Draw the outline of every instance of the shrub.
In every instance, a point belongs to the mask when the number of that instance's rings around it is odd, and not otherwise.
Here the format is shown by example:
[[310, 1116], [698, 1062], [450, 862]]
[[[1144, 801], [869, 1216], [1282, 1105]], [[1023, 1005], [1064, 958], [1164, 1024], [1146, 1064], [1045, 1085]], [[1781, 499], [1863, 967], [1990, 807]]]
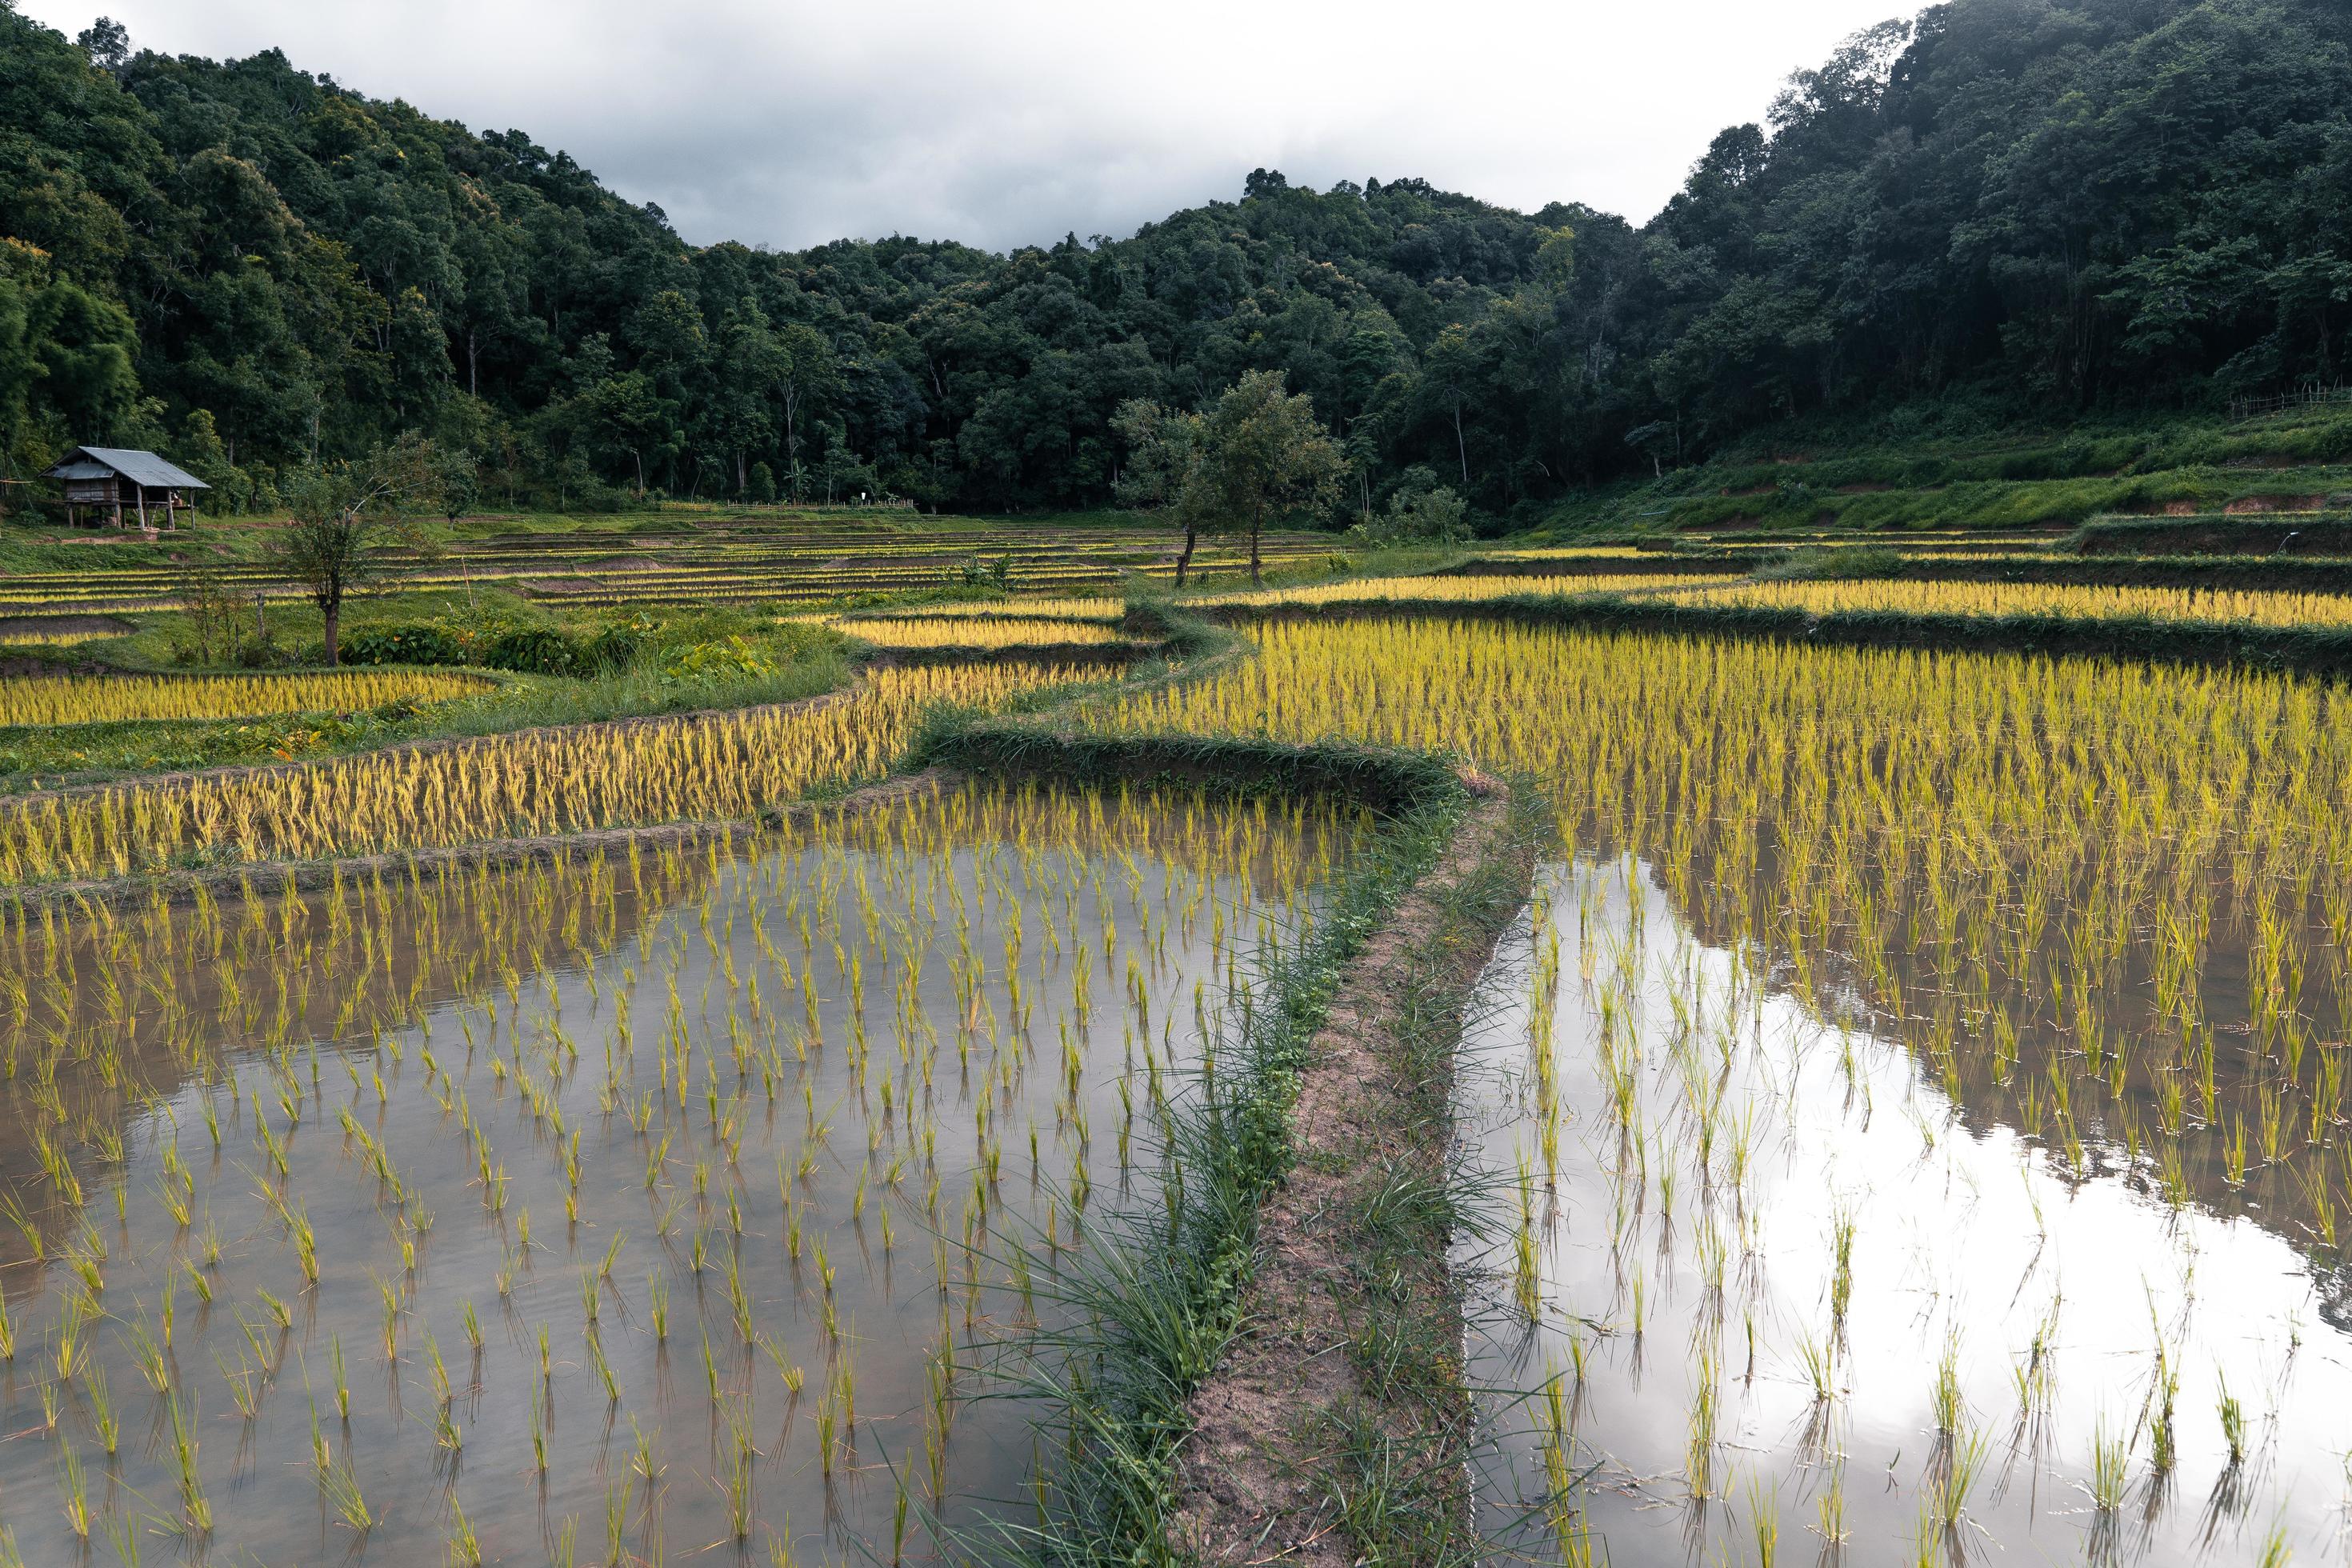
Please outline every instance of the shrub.
[[528, 627], [509, 631], [491, 641], [482, 653], [482, 662], [488, 667], [524, 673], [570, 677], [590, 674], [597, 668], [587, 649], [560, 631], [547, 627]]
[[1827, 581], [1876, 578], [1893, 575], [1905, 564], [1899, 551], [1882, 546], [1853, 545], [1825, 548], [1792, 550], [1759, 567], [1752, 575], [1764, 581]]
[[246, 640], [236, 648], [236, 661], [240, 667], [247, 668], [268, 668], [282, 667], [289, 662], [289, 655], [267, 636], [257, 636]]
[[339, 653], [342, 663], [362, 665], [456, 665], [468, 662], [461, 641], [445, 627], [429, 624], [406, 624], [366, 628], [341, 638]]
[[599, 673], [614, 673], [626, 668], [639, 658], [646, 646], [644, 637], [636, 628], [626, 625], [614, 625], [599, 632], [584, 645], [581, 651], [590, 669]]
[[740, 636], [731, 636], [718, 641], [695, 644], [673, 652], [665, 666], [664, 679], [674, 683], [688, 683], [720, 679], [764, 676], [773, 673], [778, 666], [770, 653]]
[[1356, 525], [1349, 532], [1351, 540], [1370, 548], [1384, 548], [1415, 543], [1451, 544], [1465, 542], [1471, 535], [1465, 501], [1451, 488], [1436, 487], [1425, 489], [1400, 490], [1390, 498], [1386, 513]]

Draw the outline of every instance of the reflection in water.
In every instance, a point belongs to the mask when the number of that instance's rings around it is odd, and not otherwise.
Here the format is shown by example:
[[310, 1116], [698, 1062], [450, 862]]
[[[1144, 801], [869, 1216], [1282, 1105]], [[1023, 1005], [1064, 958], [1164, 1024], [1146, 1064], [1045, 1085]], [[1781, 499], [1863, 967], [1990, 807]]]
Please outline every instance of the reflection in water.
[[1123, 699], [1106, 721], [1125, 728], [1362, 740], [1456, 751], [1492, 771], [1531, 776], [1558, 804], [1564, 840], [1588, 851], [1640, 855], [1709, 942], [1769, 950], [1779, 984], [1867, 1016], [1931, 1065], [1950, 1099], [2048, 1140], [2080, 1176], [2123, 1167], [2173, 1205], [2203, 1202], [2275, 1216], [2284, 1209], [2333, 1260], [2351, 1198], [2345, 1042], [2352, 1024], [2352, 689], [2272, 675], [2033, 658], [1837, 649], [1430, 619], [1389, 623], [1275, 625], [1255, 632], [1260, 657], [1209, 680]]
[[[1507, 1366], [1532, 1379], [1558, 1360], [1560, 1483], [1597, 1453], [1616, 1456], [1587, 1489], [1596, 1513], [1622, 1503], [1608, 1545], [1622, 1565], [1674, 1518], [1673, 1548], [1745, 1560], [1802, 1549], [1799, 1530], [1850, 1534], [1862, 1560], [1960, 1551], [2165, 1555], [2206, 1534], [2259, 1560], [2273, 1525], [2307, 1544], [2341, 1501], [2340, 1433], [2331, 1432], [2352, 1157], [2345, 1066], [2352, 1014], [2352, 690], [2271, 674], [2005, 655], [1859, 650], [1427, 618], [1257, 627], [1257, 657], [1211, 679], [1123, 698], [1103, 719], [1113, 727], [1442, 747], [1541, 786], [1580, 852], [1635, 856], [1662, 889], [1652, 937], [1677, 912], [1719, 986], [1738, 953], [1739, 1006], [1766, 1030], [1727, 1055], [1653, 960], [1607, 991], [1609, 927], [1566, 960], [1558, 1073], [1528, 1076], [1524, 1252], [1506, 1247], [1501, 1301], [1571, 1283], [1576, 1337], [1558, 1322]], [[1879, 1334], [1901, 1345], [1887, 1370], [1864, 1364]], [[1786, 1525], [1781, 1538], [1731, 1541], [1759, 1519]], [[1572, 910], [1596, 885], [1579, 878], [1554, 889]], [[1850, 1048], [1806, 1019], [1844, 1019]], [[1589, 1363], [1582, 1405], [1570, 1398], [1578, 1353]], [[1547, 1131], [1563, 1185], [1546, 1194]]]
[[0, 932], [0, 1172], [9, 1216], [0, 1521], [29, 1563], [63, 1562], [108, 1533], [215, 1561], [658, 1561], [728, 1542], [887, 1553], [935, 1501], [1017, 1495], [1031, 1457], [1017, 1404], [967, 1404], [961, 1352], [1041, 1310], [1008, 1232], [1060, 1247], [1080, 1230], [1094, 1185], [1125, 1184], [1170, 1088], [1261, 945], [1287, 939], [1360, 823], [1174, 797], [952, 792], [824, 817], [735, 847], [638, 847], [528, 866], [439, 869], [169, 908], [17, 911]]
[[[1619, 1564], [1824, 1559], [1864, 1562], [2265, 1561], [2341, 1552], [2352, 1426], [2352, 1351], [2329, 1304], [2336, 1286], [2305, 1213], [2272, 1211], [2218, 1180], [2205, 1202], [2147, 1146], [2025, 1114], [1979, 1058], [1955, 1065], [1876, 1031], [1853, 994], [1694, 935], [1646, 863], [1587, 858], [1546, 872], [1529, 921], [1497, 955], [1466, 1079], [1465, 1134], [1486, 1164], [1516, 1178], [1522, 1240], [1501, 1250], [1475, 1349], [1481, 1381], [1533, 1397], [1494, 1400], [1489, 1420], [1503, 1458], [1490, 1488], [1489, 1525], [1535, 1549]], [[2126, 1081], [2106, 1122], [2127, 1128], [2164, 1089]]]

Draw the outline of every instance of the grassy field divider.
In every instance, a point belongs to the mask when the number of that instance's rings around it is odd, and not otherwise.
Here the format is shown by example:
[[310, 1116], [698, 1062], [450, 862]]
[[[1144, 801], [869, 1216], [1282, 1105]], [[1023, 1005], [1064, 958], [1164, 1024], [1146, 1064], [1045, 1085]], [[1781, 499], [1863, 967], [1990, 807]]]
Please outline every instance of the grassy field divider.
[[1942, 559], [1906, 558], [1897, 566], [1877, 575], [1892, 580], [2048, 584], [2096, 587], [2151, 587], [2322, 594], [2352, 592], [2352, 560], [2279, 555], [2111, 555], [2085, 557], [2019, 554]]
[[1310, 935], [1253, 976], [1250, 1007], [1214, 1046], [1213, 1065], [1180, 1100], [1165, 1128], [1158, 1178], [1130, 1207], [1089, 1220], [1082, 1244], [1031, 1259], [1040, 1296], [1058, 1305], [1066, 1326], [1042, 1329], [1010, 1346], [996, 1374], [1006, 1392], [1039, 1402], [1041, 1436], [1049, 1447], [1030, 1520], [1002, 1512], [957, 1543], [977, 1559], [1045, 1564], [1171, 1563], [1188, 1560], [1174, 1537], [1180, 1505], [1179, 1456], [1194, 1426], [1191, 1402], [1243, 1328], [1243, 1302], [1259, 1261], [1259, 1207], [1291, 1173], [1296, 1151], [1292, 1110], [1344, 973], [1442, 851], [1470, 805], [1459, 782], [1441, 797], [1419, 802], [1339, 878]]
[[1503, 929], [1525, 903], [1536, 850], [1551, 828], [1535, 792], [1485, 784], [1428, 868], [1340, 972], [1294, 1095], [1292, 1169], [1257, 1215], [1259, 1263], [1240, 1301], [1239, 1328], [1219, 1365], [1192, 1394], [1166, 1550], [1181, 1560], [1225, 1564], [1270, 1561], [1336, 1568], [1364, 1562], [1423, 1564], [1470, 1563], [1478, 1557], [1468, 1462], [1474, 1425], [1464, 1366], [1464, 1286], [1450, 1260], [1457, 1239], [1480, 1228], [1480, 1207], [1458, 1166], [1454, 1115], [1454, 1068], [1466, 1007]]
[[2141, 616], [2090, 618], [2028, 615], [1996, 616], [1879, 611], [1842, 611], [1818, 616], [1795, 608], [1681, 604], [1645, 596], [1597, 594], [1569, 595], [1523, 595], [1466, 601], [1350, 599], [1301, 606], [1230, 606], [1220, 613], [1232, 622], [1314, 617], [1480, 619], [1600, 631], [1634, 631], [1675, 636], [1774, 641], [1811, 646], [2032, 655], [2256, 669], [2340, 679], [2352, 675], [2352, 626], [2294, 626]]
[[[1051, 1450], [1031, 1521], [1000, 1516], [963, 1546], [978, 1557], [1040, 1563], [1183, 1563], [1218, 1555], [1268, 1522], [1257, 1510], [1276, 1498], [1302, 1543], [1285, 1562], [1356, 1561], [1356, 1542], [1384, 1560], [1426, 1561], [1466, 1520], [1469, 1409], [1460, 1361], [1462, 1305], [1446, 1260], [1464, 1210], [1452, 1194], [1452, 1056], [1464, 996], [1526, 892], [1533, 841], [1549, 821], [1532, 801], [1428, 753], [1349, 745], [1083, 731], [1070, 702], [1041, 714], [979, 719], [940, 714], [915, 749], [915, 761], [974, 774], [1097, 786], [1171, 784], [1244, 796], [1333, 796], [1366, 805], [1385, 819], [1371, 848], [1342, 870], [1308, 935], [1263, 967], [1192, 1094], [1167, 1128], [1156, 1190], [1131, 1208], [1089, 1223], [1086, 1245], [1029, 1260], [1068, 1322], [1012, 1347], [1006, 1387], [1042, 1403]], [[1154, 679], [1195, 679], [1241, 651], [1224, 646]], [[1304, 1361], [1342, 1383], [1286, 1384], [1283, 1371]]]

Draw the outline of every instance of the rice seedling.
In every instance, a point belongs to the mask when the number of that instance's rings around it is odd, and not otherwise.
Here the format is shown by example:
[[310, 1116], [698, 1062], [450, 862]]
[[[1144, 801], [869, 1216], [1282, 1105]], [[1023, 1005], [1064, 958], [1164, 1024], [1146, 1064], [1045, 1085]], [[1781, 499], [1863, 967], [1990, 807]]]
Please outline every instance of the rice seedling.
[[120, 1439], [120, 1419], [112, 1405], [103, 1367], [92, 1367], [85, 1383], [84, 1396], [88, 1405], [94, 1431], [105, 1454], [111, 1458], [117, 1454]]
[[1955, 1329], [1948, 1332], [1944, 1348], [1937, 1367], [1932, 1400], [1937, 1431], [1948, 1437], [1960, 1430], [1966, 1417], [1966, 1408], [1958, 1370], [1958, 1331]]
[[198, 1440], [193, 1436], [195, 1412], [193, 1405], [184, 1408], [176, 1391], [165, 1396], [172, 1431], [173, 1450], [184, 1519], [189, 1529], [200, 1534], [209, 1533], [213, 1527], [213, 1517], [197, 1467]]
[[2230, 1466], [2234, 1468], [2242, 1464], [2246, 1452], [2246, 1422], [2242, 1404], [2229, 1392], [2225, 1379], [2219, 1387], [2218, 1414]]
[[741, 820], [816, 786], [877, 775], [893, 761], [926, 706], [950, 702], [983, 706], [1070, 678], [1051, 668], [1009, 665], [881, 670], [849, 700], [819, 706], [522, 731], [469, 741], [442, 751], [370, 753], [242, 774], [205, 774], [8, 803], [0, 809], [0, 883], [121, 875], [195, 851], [233, 859], [316, 858], [677, 819]]
[[449, 1560], [456, 1568], [479, 1568], [484, 1560], [482, 1549], [471, 1521], [458, 1501], [453, 1498], [450, 1504], [451, 1516], [448, 1552]]
[[1827, 1483], [1817, 1500], [1816, 1511], [1816, 1530], [1822, 1538], [1825, 1549], [1832, 1552], [1841, 1547], [1847, 1538], [1843, 1481], [1843, 1465], [1840, 1462], [1832, 1464]]
[[[763, 1509], [823, 1507], [823, 1477], [860, 1473], [874, 1456], [876, 1410], [922, 1410], [919, 1469], [933, 1501], [954, 1494], [966, 1443], [1003, 1446], [1013, 1411], [990, 1405], [957, 1422], [919, 1314], [903, 1355], [891, 1300], [934, 1279], [898, 1231], [908, 1210], [947, 1239], [964, 1194], [973, 1256], [942, 1247], [939, 1282], [975, 1324], [1063, 1310], [1017, 1269], [978, 1268], [991, 1238], [1050, 1226], [1066, 1241], [1088, 1160], [1104, 1168], [1104, 1117], [1148, 1126], [1141, 1078], [1126, 1079], [1103, 984], [1127, 964], [1158, 1074], [1181, 1072], [1194, 1047], [1182, 1004], [1198, 988], [1211, 1015], [1248, 978], [1251, 952], [1310, 919], [1318, 884], [1370, 824], [1360, 813], [1301, 802], [1228, 806], [1196, 795], [1016, 791], [972, 786], [910, 791], [879, 809], [826, 808], [751, 836], [640, 841], [514, 864], [402, 864], [290, 887], [270, 873], [176, 906], [130, 903], [59, 922], [0, 911], [0, 974], [28, 978], [23, 1012], [0, 977], [0, 1054], [15, 1047], [19, 1076], [0, 1082], [51, 1150], [22, 1214], [61, 1265], [8, 1307], [37, 1353], [52, 1421], [0, 1454], [0, 1483], [65, 1439], [113, 1431], [123, 1368], [163, 1397], [183, 1528], [243, 1552], [276, 1516], [310, 1505], [374, 1552], [436, 1550], [413, 1534], [457, 1474], [484, 1559], [536, 1551], [515, 1487], [561, 1479], [596, 1451], [594, 1405], [639, 1424], [627, 1550], [647, 1561], [684, 1540], [751, 1539]], [[656, 1426], [678, 1336], [696, 1348], [719, 1432], [699, 1489], [668, 1486], [693, 1438]], [[226, 1384], [239, 1486], [233, 1506], [199, 1465], [193, 1354]], [[913, 1479], [902, 1520], [895, 1487], [837, 1493], [843, 1528], [913, 1558]], [[52, 1173], [99, 1169], [130, 1195], [119, 1229], [83, 1228]], [[316, 1332], [327, 1341], [317, 1404], [270, 1397], [285, 1347]], [[665, 1220], [643, 1298], [623, 1289], [638, 1201]], [[510, 1468], [479, 1462], [503, 1409], [530, 1415], [530, 1444]], [[992, 1157], [1026, 1124], [1035, 1130], [1034, 1188]], [[184, 1083], [208, 1128], [191, 1147], [163, 1130]], [[79, 1133], [148, 1097], [141, 1140]], [[780, 1422], [803, 1446], [772, 1470], [751, 1436]], [[310, 1455], [295, 1479], [247, 1458], [289, 1440]], [[381, 1377], [352, 1377], [345, 1336], [373, 1339]], [[479, 1314], [478, 1279], [505, 1273], [496, 1320]], [[737, 1358], [757, 1346], [779, 1376], [747, 1381]], [[451, 1366], [437, 1337], [455, 1318], [469, 1355]], [[38, 1526], [49, 1555], [72, 1535], [55, 1513]], [[465, 1194], [457, 1237], [435, 1216]], [[772, 1162], [779, 1185], [739, 1180]], [[62, 1009], [28, 1001], [37, 978]], [[821, 1411], [823, 1460], [805, 1446]]]
[[2078, 620], [2125, 617], [2290, 626], [2352, 624], [2352, 597], [2341, 595], [2132, 586], [2118, 587], [2005, 583], [1906, 581], [1803, 581], [1687, 586], [1667, 583], [1676, 601], [1725, 606], [1796, 608], [1813, 614], [1883, 611], [1981, 616], [2042, 616]]
[[59, 1484], [63, 1498], [63, 1509], [68, 1527], [79, 1540], [87, 1543], [93, 1517], [88, 1497], [87, 1481], [78, 1455], [71, 1442], [63, 1442], [59, 1447]]
[[1836, 1387], [1835, 1354], [1833, 1342], [1818, 1339], [1809, 1334], [1801, 1338], [1798, 1347], [1799, 1359], [1815, 1402], [1824, 1405], [1835, 1396]]
[[2119, 1508], [2126, 1492], [2128, 1453], [2126, 1437], [2112, 1433], [2103, 1419], [2094, 1436], [2089, 1489], [2094, 1507], [2103, 1513], [2110, 1513]]
[[0, 726], [52, 726], [148, 720], [217, 719], [281, 713], [349, 711], [398, 702], [430, 704], [486, 690], [489, 684], [478, 677], [441, 671], [357, 668], [279, 675], [58, 676], [0, 680]]

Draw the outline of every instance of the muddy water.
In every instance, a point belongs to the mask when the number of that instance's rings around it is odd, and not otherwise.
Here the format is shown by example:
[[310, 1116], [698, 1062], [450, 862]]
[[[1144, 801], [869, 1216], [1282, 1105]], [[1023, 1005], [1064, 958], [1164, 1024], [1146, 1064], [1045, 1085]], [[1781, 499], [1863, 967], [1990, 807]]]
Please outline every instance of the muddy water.
[[712, 1551], [814, 1562], [892, 1554], [904, 1496], [906, 1555], [926, 1558], [921, 1520], [1020, 1498], [1033, 1456], [1017, 1403], [972, 1399], [971, 1361], [1031, 1313], [1012, 1238], [1065, 1244], [1145, 1155], [1160, 1092], [1173, 1093], [1255, 949], [1294, 931], [1357, 825], [1175, 799], [953, 793], [829, 819], [736, 848], [642, 852], [162, 910], [6, 924], [0, 945], [23, 988], [0, 996], [0, 1163], [9, 1198], [6, 1310], [14, 1353], [0, 1368], [0, 1517], [27, 1563], [76, 1561], [79, 1502], [99, 1562], [110, 1533], [149, 1553], [216, 1562], [660, 1562]]
[[[1756, 951], [1696, 937], [1643, 861], [1588, 858], [1548, 869], [1529, 919], [1496, 955], [1470, 1044], [1465, 1135], [1505, 1191], [1475, 1334], [1475, 1373], [1487, 1384], [1486, 1526], [1533, 1554], [1618, 1564], [1787, 1562], [2170, 1563], [2333, 1561], [2346, 1552], [2352, 1357], [2334, 1259], [2300, 1191], [2170, 1164], [2134, 1130], [2160, 1125], [2159, 1087], [2128, 1080], [2105, 1115], [2031, 1126], [1987, 1043], [1962, 1032], [1949, 1072], [1832, 984], [1790, 984], [1788, 961], [1759, 973]], [[2028, 1028], [2023, 1060], [2060, 1054]]]

